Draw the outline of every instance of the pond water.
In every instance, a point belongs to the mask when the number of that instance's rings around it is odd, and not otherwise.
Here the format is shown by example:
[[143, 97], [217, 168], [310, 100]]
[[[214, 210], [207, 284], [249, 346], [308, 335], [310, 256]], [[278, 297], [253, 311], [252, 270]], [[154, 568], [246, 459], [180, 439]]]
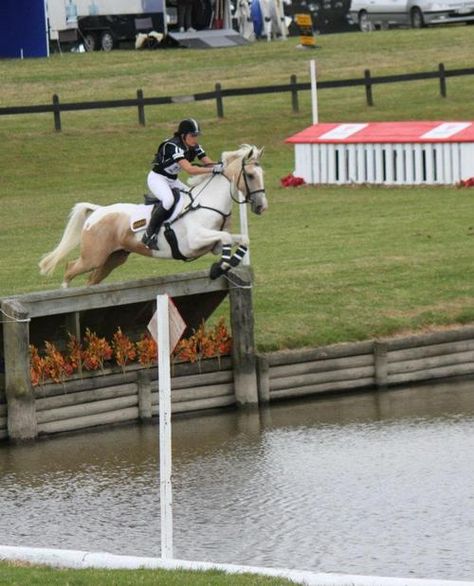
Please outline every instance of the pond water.
[[[173, 419], [174, 554], [176, 558], [306, 569], [323, 572], [430, 578], [474, 579], [474, 381], [461, 382], [276, 404], [259, 412], [225, 412]], [[133, 555], [160, 556], [160, 516], [158, 470], [158, 426], [154, 423], [54, 437], [26, 445], [0, 444], [0, 544], [91, 550]]]

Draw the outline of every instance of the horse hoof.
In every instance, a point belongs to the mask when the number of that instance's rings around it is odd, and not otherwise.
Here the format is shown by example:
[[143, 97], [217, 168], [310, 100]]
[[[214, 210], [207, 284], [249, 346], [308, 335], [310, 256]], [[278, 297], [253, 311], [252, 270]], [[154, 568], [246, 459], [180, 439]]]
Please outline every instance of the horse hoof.
[[211, 266], [209, 276], [211, 280], [214, 280], [218, 278], [224, 274], [224, 270], [222, 268], [220, 263], [216, 262]]

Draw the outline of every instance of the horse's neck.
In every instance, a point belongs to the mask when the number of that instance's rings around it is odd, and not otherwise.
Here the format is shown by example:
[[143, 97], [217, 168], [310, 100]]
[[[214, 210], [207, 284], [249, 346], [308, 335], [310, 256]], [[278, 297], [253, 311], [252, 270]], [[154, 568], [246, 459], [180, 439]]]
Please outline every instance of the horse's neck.
[[196, 186], [192, 193], [195, 203], [199, 205], [219, 210], [226, 214], [230, 213], [232, 206], [232, 189], [236, 189], [232, 185], [231, 181], [222, 175], [217, 175], [212, 180], [203, 190], [200, 185]]

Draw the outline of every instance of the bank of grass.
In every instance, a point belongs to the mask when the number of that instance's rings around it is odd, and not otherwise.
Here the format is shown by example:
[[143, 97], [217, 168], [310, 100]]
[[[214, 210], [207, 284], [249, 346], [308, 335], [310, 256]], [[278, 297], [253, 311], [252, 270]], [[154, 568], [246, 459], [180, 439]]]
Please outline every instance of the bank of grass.
[[0, 562], [0, 586], [65, 586], [149, 586], [163, 585], [170, 586], [288, 586], [294, 583], [285, 579], [268, 577], [251, 574], [233, 575], [217, 571], [195, 572], [180, 570], [105, 570], [87, 569], [79, 570], [50, 568], [42, 566], [37, 566]]
[[[0, 296], [57, 287], [61, 280], [62, 267], [52, 278], [41, 279], [36, 269], [39, 256], [53, 248], [62, 232], [67, 215], [74, 202], [87, 201], [103, 204], [119, 201], [140, 202], [150, 160], [160, 139], [171, 133], [181, 117], [192, 115], [200, 120], [204, 128], [203, 142], [212, 156], [245, 142], [266, 146], [264, 164], [270, 208], [265, 217], [250, 217], [252, 265], [255, 271], [254, 297], [257, 345], [261, 350], [306, 346], [368, 338], [474, 320], [472, 265], [473, 204], [474, 192], [453, 187], [384, 188], [371, 186], [349, 187], [335, 186], [283, 189], [278, 180], [294, 169], [293, 147], [284, 143], [285, 138], [311, 124], [310, 92], [300, 93], [300, 113], [292, 113], [289, 94], [231, 98], [224, 101], [225, 118], [218, 121], [212, 101], [147, 108], [147, 127], [139, 127], [135, 109], [64, 113], [62, 133], [54, 133], [51, 115], [0, 117], [0, 203], [2, 211], [0, 234]], [[316, 52], [297, 50], [297, 38], [284, 43], [258, 43], [245, 47], [207, 51], [180, 50], [56, 56], [49, 60], [0, 61], [0, 106], [50, 102], [52, 92], [65, 101], [132, 97], [140, 86], [147, 95], [179, 95], [212, 89], [217, 80], [227, 88], [285, 83], [293, 72], [303, 81], [308, 81], [308, 58], [316, 57], [320, 80], [358, 77], [366, 67], [375, 75], [433, 70], [442, 60], [448, 69], [470, 66], [465, 57], [473, 54], [474, 40], [470, 27], [447, 27], [442, 29], [386, 31], [374, 34], [352, 33], [319, 37]], [[320, 91], [319, 108], [321, 121], [358, 121], [408, 119], [474, 120], [474, 76], [448, 79], [448, 98], [441, 98], [436, 80], [374, 86], [375, 107], [368, 108], [362, 87]], [[109, 277], [108, 282], [206, 268], [212, 260], [209, 256], [190, 264], [154, 261], [136, 256]]]

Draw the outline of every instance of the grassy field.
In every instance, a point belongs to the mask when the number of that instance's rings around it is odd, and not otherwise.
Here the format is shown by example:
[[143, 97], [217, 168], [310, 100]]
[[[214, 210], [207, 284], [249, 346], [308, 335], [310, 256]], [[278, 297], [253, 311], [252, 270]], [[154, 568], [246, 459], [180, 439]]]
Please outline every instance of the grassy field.
[[[256, 278], [254, 293], [257, 344], [260, 350], [307, 346], [373, 337], [473, 321], [473, 190], [452, 187], [408, 188], [308, 186], [297, 189], [283, 189], [278, 181], [294, 169], [293, 148], [283, 140], [311, 123], [310, 95], [308, 91], [300, 94], [300, 113], [292, 114], [289, 94], [231, 98], [224, 101], [225, 118], [218, 121], [213, 101], [146, 108], [147, 127], [139, 127], [135, 108], [62, 114], [63, 132], [54, 133], [52, 115], [0, 116], [0, 203], [2, 211], [0, 234], [0, 296], [59, 287], [63, 267], [50, 279], [41, 278], [36, 268], [40, 256], [55, 247], [72, 204], [82, 200], [102, 204], [120, 201], [140, 202], [149, 165], [159, 140], [173, 131], [179, 118], [192, 115], [200, 120], [204, 129], [203, 143], [213, 157], [244, 142], [265, 146], [264, 164], [270, 208], [264, 218], [250, 217], [251, 256]], [[138, 87], [148, 96], [180, 95], [211, 90], [218, 81], [226, 88], [286, 83], [292, 73], [301, 81], [309, 81], [309, 58], [316, 58], [319, 80], [361, 77], [366, 67], [375, 75], [435, 70], [440, 61], [449, 69], [473, 66], [466, 57], [473, 54], [474, 42], [471, 27], [462, 26], [439, 29], [387, 31], [370, 34], [354, 33], [320, 36], [315, 52], [297, 49], [298, 39], [207, 51], [179, 50], [56, 55], [48, 60], [0, 61], [0, 106], [50, 103], [53, 92], [63, 101], [134, 97]], [[320, 121], [425, 120], [474, 120], [474, 76], [448, 79], [448, 98], [440, 98], [437, 80], [374, 86], [374, 107], [367, 107], [363, 87], [319, 92]], [[136, 256], [109, 277], [109, 282], [205, 268], [212, 262], [211, 256], [192, 263], [154, 261]]]
[[217, 571], [200, 572], [155, 570], [100, 570], [86, 569], [82, 570], [58, 569], [0, 562], [0, 586], [65, 586], [154, 586], [159, 585], [176, 586], [288, 586], [294, 583], [282, 578], [274, 578], [249, 574], [237, 575], [232, 575]]

